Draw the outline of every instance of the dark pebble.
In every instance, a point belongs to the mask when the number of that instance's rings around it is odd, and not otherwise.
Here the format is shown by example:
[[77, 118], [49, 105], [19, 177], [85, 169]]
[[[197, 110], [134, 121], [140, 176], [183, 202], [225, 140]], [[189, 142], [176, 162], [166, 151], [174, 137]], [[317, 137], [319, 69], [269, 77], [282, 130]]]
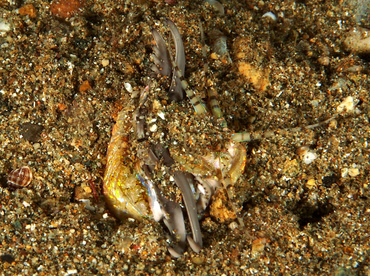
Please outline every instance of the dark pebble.
[[4, 254], [0, 256], [0, 258], [3, 263], [8, 262], [8, 263], [12, 263], [16, 260], [15, 259], [12, 255], [8, 254]]

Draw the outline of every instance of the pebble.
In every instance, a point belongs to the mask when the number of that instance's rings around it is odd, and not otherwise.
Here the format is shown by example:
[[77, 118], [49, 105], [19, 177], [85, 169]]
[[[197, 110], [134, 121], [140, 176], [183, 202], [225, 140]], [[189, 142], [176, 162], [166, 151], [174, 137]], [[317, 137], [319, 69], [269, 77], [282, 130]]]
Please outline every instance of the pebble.
[[192, 263], [196, 264], [197, 265], [202, 265], [204, 262], [204, 258], [200, 256], [196, 256], [192, 258]]
[[369, 32], [368, 30], [359, 28], [360, 29], [354, 29], [348, 33], [346, 38], [344, 40], [344, 45], [346, 49], [352, 52], [359, 54], [369, 54], [370, 52], [370, 39]]
[[221, 14], [219, 15], [224, 15], [224, 9], [223, 5], [219, 2], [215, 0], [205, 0], [205, 2], [207, 2], [216, 10]]
[[109, 65], [109, 60], [107, 59], [103, 59], [101, 62], [103, 67], [105, 67]]
[[318, 62], [322, 65], [324, 66], [328, 66], [330, 63], [330, 58], [327, 56], [322, 56], [318, 58]]
[[310, 179], [306, 182], [306, 186], [308, 189], [312, 189], [315, 188], [316, 184], [316, 183], [315, 179]]
[[348, 172], [349, 176], [354, 177], [358, 176], [359, 174], [360, 176], [360, 172], [358, 168], [352, 168], [348, 169]]
[[139, 270], [144, 270], [145, 268], [145, 264], [142, 262], [141, 262], [137, 264], [136, 269]]
[[51, 3], [50, 8], [50, 10], [51, 14], [62, 19], [68, 19], [77, 14], [81, 13], [85, 2], [82, 0], [55, 0]]
[[237, 64], [239, 73], [245, 77], [252, 85], [253, 87], [259, 91], [265, 91], [266, 89], [270, 84], [269, 77], [265, 72], [258, 68], [247, 62], [242, 61]]
[[33, 147], [35, 151], [39, 149], [41, 146], [41, 144], [39, 143], [35, 143], [34, 142]]

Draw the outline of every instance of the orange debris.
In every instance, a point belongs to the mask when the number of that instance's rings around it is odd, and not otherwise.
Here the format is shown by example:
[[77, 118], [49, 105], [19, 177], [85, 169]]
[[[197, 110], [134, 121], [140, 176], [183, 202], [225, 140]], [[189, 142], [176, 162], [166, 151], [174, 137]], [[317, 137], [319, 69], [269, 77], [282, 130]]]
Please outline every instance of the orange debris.
[[37, 14], [36, 8], [31, 4], [26, 4], [28, 5], [25, 5], [20, 8], [19, 9], [19, 14], [23, 16], [27, 15], [31, 18], [36, 18]]
[[87, 91], [88, 89], [92, 89], [91, 84], [90, 86], [89, 80], [88, 82], [87, 80], [83, 82], [80, 87], [79, 90], [81, 92]]
[[51, 4], [50, 8], [52, 15], [65, 19], [70, 18], [77, 13], [81, 11], [84, 4], [84, 0], [78, 1], [80, 0], [56, 0]]
[[270, 83], [269, 79], [266, 73], [259, 70], [249, 63], [245, 62], [239, 62], [238, 67], [239, 73], [241, 73], [253, 86], [253, 87], [259, 91], [265, 91], [265, 90]]

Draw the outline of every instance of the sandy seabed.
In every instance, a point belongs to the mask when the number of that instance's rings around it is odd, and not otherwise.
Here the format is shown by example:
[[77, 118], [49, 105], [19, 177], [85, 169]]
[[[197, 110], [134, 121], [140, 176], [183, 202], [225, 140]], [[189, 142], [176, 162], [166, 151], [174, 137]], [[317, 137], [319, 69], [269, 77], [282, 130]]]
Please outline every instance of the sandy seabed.
[[[9, 275], [334, 275], [369, 275], [370, 247], [369, 128], [369, 45], [366, 18], [359, 18], [359, 9], [341, 1], [223, 1], [221, 5], [202, 1], [50, 1], [1, 1], [0, 6], [0, 240], [0, 275]], [[233, 220], [222, 222], [207, 211], [201, 221], [204, 247], [198, 255], [189, 248], [181, 258], [174, 259], [167, 253], [166, 236], [163, 225], [147, 220], [116, 220], [105, 206], [102, 194], [102, 182], [106, 160], [106, 151], [118, 112], [123, 108], [138, 105], [138, 95], [143, 89], [150, 74], [152, 47], [151, 27], [156, 26], [163, 34], [168, 34], [164, 18], [170, 18], [179, 29], [183, 38], [187, 60], [186, 78], [192, 88], [204, 99], [210, 87], [217, 92], [221, 109], [231, 131], [273, 133], [270, 137], [244, 144], [247, 150], [247, 165], [235, 188], [235, 198], [231, 200], [240, 206], [245, 226], [240, 228]], [[15, 190], [8, 187], [7, 178], [11, 170], [29, 165], [34, 177], [29, 187]], [[316, 124], [334, 117], [331, 121], [315, 128], [296, 131], [290, 129]], [[200, 38], [200, 23], [205, 34], [205, 49]], [[368, 5], [367, 1], [357, 1], [357, 5]]]

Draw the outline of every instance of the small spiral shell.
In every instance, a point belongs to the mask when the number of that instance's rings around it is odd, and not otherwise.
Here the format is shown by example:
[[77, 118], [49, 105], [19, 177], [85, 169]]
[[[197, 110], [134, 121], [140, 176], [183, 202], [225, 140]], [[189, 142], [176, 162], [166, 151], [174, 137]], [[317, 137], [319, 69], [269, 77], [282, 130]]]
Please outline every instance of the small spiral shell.
[[33, 178], [33, 175], [31, 169], [27, 166], [23, 166], [23, 167], [16, 169], [13, 170], [9, 173], [8, 178], [8, 184], [10, 187], [17, 188], [22, 188], [28, 186], [31, 182]]

